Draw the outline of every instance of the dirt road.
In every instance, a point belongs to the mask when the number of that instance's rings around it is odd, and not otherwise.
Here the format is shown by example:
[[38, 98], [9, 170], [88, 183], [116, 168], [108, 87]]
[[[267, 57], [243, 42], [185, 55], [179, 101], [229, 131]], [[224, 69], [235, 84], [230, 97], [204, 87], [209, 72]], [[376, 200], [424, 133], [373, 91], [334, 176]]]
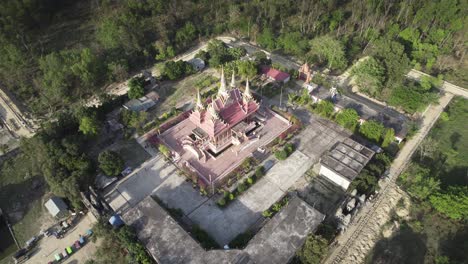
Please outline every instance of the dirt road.
[[337, 238], [337, 243], [324, 263], [330, 264], [343, 263], [362, 263], [365, 257], [370, 250], [380, 238], [381, 227], [390, 219], [390, 214], [403, 193], [395, 184], [397, 178], [409, 163], [411, 157], [421, 142], [427, 135], [430, 130], [437, 120], [439, 116], [454, 96], [453, 94], [447, 93], [439, 99], [439, 104], [435, 105], [430, 105], [423, 115], [423, 123], [421, 128], [415, 136], [407, 141], [392, 164], [390, 168], [389, 178], [381, 184], [381, 192], [375, 200], [365, 206], [357, 215], [344, 234]]

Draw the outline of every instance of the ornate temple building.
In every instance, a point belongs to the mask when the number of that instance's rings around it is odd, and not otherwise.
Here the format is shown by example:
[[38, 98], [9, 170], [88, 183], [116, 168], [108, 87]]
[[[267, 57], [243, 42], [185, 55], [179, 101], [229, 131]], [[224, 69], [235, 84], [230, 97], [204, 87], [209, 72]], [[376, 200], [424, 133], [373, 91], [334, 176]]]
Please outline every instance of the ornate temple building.
[[260, 104], [256, 101], [251, 93], [248, 80], [246, 82], [246, 87], [244, 92], [235, 87], [235, 77], [233, 73], [230, 87], [227, 87], [223, 70], [221, 76], [221, 83], [216, 97], [208, 100], [206, 104], [203, 103], [199, 91], [197, 94], [195, 110], [190, 114], [189, 119], [195, 126], [191, 135], [187, 136], [183, 143], [184, 149], [190, 150], [200, 159], [204, 159], [202, 151], [208, 151], [211, 155], [216, 155], [231, 145], [238, 145], [247, 140], [249, 136], [258, 126], [257, 121], [262, 117], [253, 115], [260, 109]]
[[262, 155], [267, 145], [291, 127], [291, 123], [285, 118], [265, 106], [255, 99], [250, 89], [248, 79], [245, 85], [245, 89], [241, 90], [235, 83], [235, 78], [233, 74], [230, 86], [226, 85], [225, 76], [222, 70], [220, 85], [216, 95], [206, 100], [202, 100], [200, 93], [196, 94], [194, 109], [186, 115], [182, 115], [183, 119], [158, 135], [158, 140], [169, 148], [171, 152], [171, 157], [175, 164], [189, 175], [193, 181], [195, 177], [198, 183], [210, 187], [213, 192], [215, 187], [225, 184], [224, 178], [244, 162], [248, 158]]

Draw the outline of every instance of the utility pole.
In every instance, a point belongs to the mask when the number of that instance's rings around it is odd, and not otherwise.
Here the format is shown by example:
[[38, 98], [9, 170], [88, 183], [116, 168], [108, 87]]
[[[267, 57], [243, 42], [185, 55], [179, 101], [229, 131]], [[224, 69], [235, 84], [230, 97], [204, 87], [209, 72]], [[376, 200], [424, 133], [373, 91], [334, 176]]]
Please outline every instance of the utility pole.
[[280, 99], [280, 110], [282, 107], [282, 91], [283, 85], [281, 85]]

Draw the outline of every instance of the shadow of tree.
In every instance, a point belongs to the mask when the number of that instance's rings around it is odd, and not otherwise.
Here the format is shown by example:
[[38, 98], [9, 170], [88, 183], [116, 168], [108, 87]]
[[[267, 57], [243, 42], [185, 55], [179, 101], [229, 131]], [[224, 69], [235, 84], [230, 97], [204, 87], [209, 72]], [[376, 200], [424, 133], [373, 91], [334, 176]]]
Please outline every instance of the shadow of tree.
[[24, 216], [30, 208], [29, 207], [32, 202], [37, 200], [41, 198], [45, 193], [47, 186], [43, 178], [39, 176], [34, 176], [23, 181], [19, 183], [12, 184], [8, 184], [4, 186], [0, 187], [0, 207], [6, 214], [15, 213], [15, 217], [9, 217], [10, 224], [14, 224], [22, 220]]
[[424, 263], [424, 261], [427, 250], [425, 243], [426, 238], [420, 234], [416, 233], [409, 227], [402, 225], [398, 234], [390, 238], [378, 241], [373, 250], [372, 254], [367, 256], [365, 263], [380, 264], [411, 264]]
[[447, 240], [443, 240], [439, 243], [441, 250], [442, 254], [440, 255], [448, 256], [450, 260], [454, 263], [466, 263], [467, 259], [466, 260], [466, 255], [468, 251], [468, 239], [467, 241], [468, 233], [468, 228], [466, 227], [456, 232], [453, 236], [449, 236]]

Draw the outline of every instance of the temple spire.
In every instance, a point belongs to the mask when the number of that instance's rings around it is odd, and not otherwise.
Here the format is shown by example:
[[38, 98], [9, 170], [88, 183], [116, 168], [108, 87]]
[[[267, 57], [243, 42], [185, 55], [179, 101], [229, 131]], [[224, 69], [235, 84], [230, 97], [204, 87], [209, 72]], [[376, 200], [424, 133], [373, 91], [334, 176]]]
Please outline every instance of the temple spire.
[[209, 114], [210, 114], [213, 121], [219, 119], [219, 116], [215, 109], [213, 105], [214, 104], [214, 100], [213, 102], [209, 104], [207, 110]]
[[226, 84], [224, 74], [224, 70], [222, 67], [221, 76], [220, 87], [218, 93], [218, 97], [222, 96], [226, 96], [227, 95]]
[[196, 108], [196, 110], [200, 111], [204, 109], [204, 106], [201, 99], [200, 91], [198, 88], [197, 93]]
[[243, 94], [243, 97], [245, 101], [249, 101], [253, 97], [251, 92], [250, 90], [248, 77], [246, 81], [246, 86], [245, 90]]
[[235, 73], [233, 69], [231, 82], [230, 86], [231, 88], [235, 88]]

